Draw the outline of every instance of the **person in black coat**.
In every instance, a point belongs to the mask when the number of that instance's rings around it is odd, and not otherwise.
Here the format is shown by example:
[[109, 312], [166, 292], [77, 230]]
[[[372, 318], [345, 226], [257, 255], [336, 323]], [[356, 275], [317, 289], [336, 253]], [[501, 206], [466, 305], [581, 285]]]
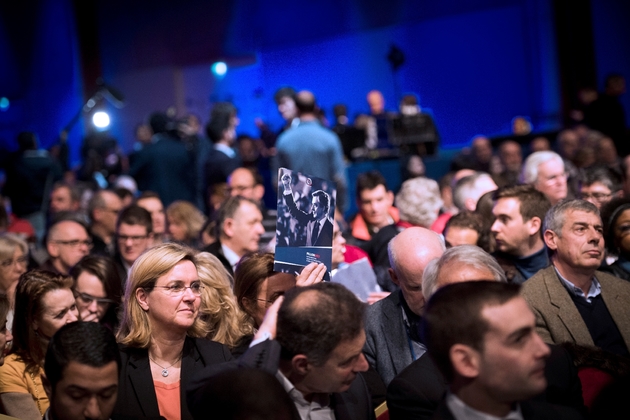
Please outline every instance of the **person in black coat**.
[[207, 366], [229, 361], [232, 357], [227, 347], [221, 344], [199, 338], [203, 333], [198, 315], [201, 302], [201, 284], [198, 277], [195, 255], [190, 250], [174, 243], [167, 243], [148, 250], [137, 259], [130, 273], [124, 301], [125, 305], [118, 338], [121, 348], [122, 363], [119, 385], [119, 397], [114, 410], [115, 415], [131, 417], [156, 417], [192, 419], [186, 403], [185, 391], [193, 373]]

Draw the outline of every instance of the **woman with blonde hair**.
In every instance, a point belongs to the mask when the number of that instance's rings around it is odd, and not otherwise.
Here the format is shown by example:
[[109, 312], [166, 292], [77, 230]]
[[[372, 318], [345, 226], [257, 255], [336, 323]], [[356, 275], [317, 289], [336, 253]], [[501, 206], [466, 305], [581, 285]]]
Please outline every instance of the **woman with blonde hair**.
[[204, 322], [199, 318], [203, 289], [197, 270], [198, 263], [193, 250], [175, 243], [165, 243], [145, 251], [132, 265], [126, 285], [121, 326], [117, 336], [118, 341], [124, 346], [121, 350], [121, 369], [118, 396], [114, 414], [127, 417], [164, 417], [168, 419], [192, 419], [185, 399], [180, 399], [193, 373], [209, 365], [231, 360], [232, 356], [226, 346], [200, 337], [205, 336]]
[[202, 212], [197, 209], [191, 202], [179, 200], [174, 202], [167, 207], [166, 212], [168, 224], [168, 230], [172, 240], [179, 243], [196, 248], [200, 248], [199, 238], [206, 219]]
[[239, 308], [232, 290], [232, 278], [219, 260], [213, 255], [207, 252], [202, 252], [196, 255], [199, 278], [203, 285], [202, 300], [200, 311], [200, 317], [204, 324], [205, 337], [224, 344], [230, 348], [234, 357], [241, 355], [247, 348], [253, 335], [253, 326], [248, 322], [248, 316]]
[[8, 314], [8, 325], [10, 330], [12, 325], [15, 290], [19, 279], [22, 274], [26, 272], [28, 261], [28, 244], [18, 236], [11, 233], [5, 233], [0, 235], [0, 292], [5, 293], [9, 300], [10, 310]]
[[10, 355], [6, 357], [4, 365], [0, 367], [0, 400], [5, 414], [27, 420], [40, 420], [50, 405], [41, 380], [45, 354], [49, 340], [60, 327], [78, 319], [78, 312], [72, 290], [72, 278], [41, 270], [33, 270], [21, 275], [16, 289], [13, 334], [13, 344]]

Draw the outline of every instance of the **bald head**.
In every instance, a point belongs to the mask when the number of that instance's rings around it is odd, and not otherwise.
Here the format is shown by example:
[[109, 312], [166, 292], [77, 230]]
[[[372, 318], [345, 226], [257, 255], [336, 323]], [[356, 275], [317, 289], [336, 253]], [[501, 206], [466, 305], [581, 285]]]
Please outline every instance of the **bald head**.
[[439, 235], [427, 229], [419, 227], [413, 227], [404, 230], [390, 241], [388, 248], [391, 266], [390, 273], [393, 282], [400, 287], [405, 300], [413, 312], [420, 315], [424, 306], [424, 299], [421, 288], [423, 272], [428, 263], [434, 259], [438, 258], [445, 252], [445, 246]]
[[295, 96], [295, 103], [297, 108], [300, 115], [301, 116], [305, 114], [309, 114], [314, 113], [315, 109], [315, 97], [313, 93], [309, 91], [304, 90], [299, 92]]

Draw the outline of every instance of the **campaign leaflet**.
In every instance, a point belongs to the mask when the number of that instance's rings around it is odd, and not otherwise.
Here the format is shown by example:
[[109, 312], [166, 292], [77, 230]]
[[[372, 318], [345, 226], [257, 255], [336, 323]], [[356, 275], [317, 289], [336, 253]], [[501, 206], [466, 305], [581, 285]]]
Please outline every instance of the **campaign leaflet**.
[[281, 272], [300, 273], [303, 267], [312, 262], [323, 263], [327, 266], [327, 272], [323, 279], [329, 280], [329, 274], [332, 268], [332, 250], [334, 213], [336, 202], [336, 188], [334, 182], [300, 173], [284, 168], [280, 168], [278, 174], [278, 194], [276, 240], [274, 270]]

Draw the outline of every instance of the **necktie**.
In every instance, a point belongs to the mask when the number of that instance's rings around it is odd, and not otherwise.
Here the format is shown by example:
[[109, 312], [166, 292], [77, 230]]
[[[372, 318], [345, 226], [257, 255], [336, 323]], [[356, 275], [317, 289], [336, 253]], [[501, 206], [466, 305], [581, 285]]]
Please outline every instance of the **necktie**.
[[311, 246], [314, 246], [318, 238], [319, 228], [319, 222], [317, 221], [315, 221], [313, 227], [311, 237]]

